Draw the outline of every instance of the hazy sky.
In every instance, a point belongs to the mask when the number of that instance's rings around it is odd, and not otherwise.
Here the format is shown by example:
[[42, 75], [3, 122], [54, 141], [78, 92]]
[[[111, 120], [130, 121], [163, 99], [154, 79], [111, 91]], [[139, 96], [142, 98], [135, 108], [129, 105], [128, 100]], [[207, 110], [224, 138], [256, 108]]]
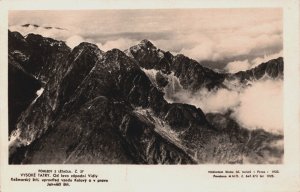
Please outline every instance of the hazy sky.
[[[245, 69], [255, 66], [258, 61], [264, 61], [264, 59], [282, 55], [282, 35], [283, 31], [282, 26], [282, 9], [209, 9], [155, 10], [112, 10], [66, 11], [11, 11], [9, 15], [9, 25], [11, 30], [16, 30], [25, 35], [30, 32], [37, 33], [47, 36], [66, 41], [69, 46], [74, 47], [82, 41], [87, 41], [97, 44], [99, 48], [105, 51], [113, 48], [126, 49], [144, 39], [148, 39], [153, 42], [156, 46], [164, 50], [168, 50], [174, 53], [182, 53], [199, 61], [204, 60], [220, 61], [225, 60], [229, 62], [225, 69], [232, 72], [238, 68]], [[27, 23], [36, 24], [43, 26], [48, 26], [64, 28], [68, 30], [47, 29], [40, 28], [38, 29], [32, 27], [26, 28], [19, 26]]]

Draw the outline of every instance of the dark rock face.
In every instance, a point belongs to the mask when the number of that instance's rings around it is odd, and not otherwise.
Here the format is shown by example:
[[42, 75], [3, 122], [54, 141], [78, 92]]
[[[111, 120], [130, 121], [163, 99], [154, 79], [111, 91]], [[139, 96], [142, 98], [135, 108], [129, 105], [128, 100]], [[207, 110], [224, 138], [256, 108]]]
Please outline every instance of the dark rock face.
[[26, 41], [27, 41], [31, 50], [29, 59], [27, 65], [24, 65], [24, 68], [29, 72], [33, 74], [43, 81], [46, 82], [57, 72], [58, 64], [65, 62], [65, 56], [70, 53], [70, 49], [63, 42], [54, 40], [49, 38], [45, 38], [39, 35], [30, 34], [26, 36]]
[[[8, 31], [9, 62], [19, 63], [19, 68], [38, 82], [39, 86], [34, 90], [35, 92], [42, 87], [44, 90], [44, 94], [33, 103], [34, 106], [28, 106], [33, 101], [33, 97], [27, 101], [27, 104], [20, 110], [14, 107], [9, 110], [16, 114], [9, 117], [11, 119], [20, 119], [18, 124], [14, 120], [10, 120], [10, 127], [13, 129], [29, 126], [26, 118], [37, 121], [46, 123], [47, 127], [48, 116], [52, 114], [53, 109], [57, 100], [57, 87], [63, 76], [68, 68], [66, 60], [71, 50], [63, 42], [54, 40], [49, 38], [45, 38], [39, 35], [29, 34], [25, 39], [19, 32], [12, 32]], [[25, 100], [27, 99], [25, 88], [28, 92], [31, 86], [27, 85], [17, 92], [17, 96], [9, 95], [9, 103], [14, 103], [19, 100]], [[16, 86], [24, 85], [19, 81], [15, 83], [11, 82], [16, 80], [16, 75], [12, 73], [9, 73], [9, 82], [18, 85], [14, 86], [9, 86], [9, 92], [13, 93]], [[44, 102], [43, 98], [47, 98], [47, 102], [42, 104], [38, 104]], [[27, 112], [20, 116], [26, 108]], [[45, 117], [38, 113], [42, 111]], [[33, 87], [36, 83], [32, 83]], [[36, 95], [31, 94], [36, 98]], [[15, 100], [16, 96], [19, 99]], [[30, 113], [29, 117], [26, 116]], [[33, 107], [37, 105], [39, 107]]]
[[144, 116], [136, 116], [126, 115], [123, 119], [120, 128], [128, 144], [129, 149], [132, 154], [139, 154], [136, 159], [149, 164], [179, 164], [177, 163], [186, 164], [190, 164], [195, 163], [186, 153], [175, 145], [171, 143], [166, 140], [159, 134], [154, 131], [154, 127], [151, 121], [147, 121]]
[[167, 78], [163, 76], [161, 72], [158, 72], [155, 77], [155, 79], [157, 83], [157, 85], [161, 88], [165, 87], [168, 83], [169, 83]]
[[[115, 105], [104, 96], [100, 96], [83, 105], [75, 112], [75, 111], [67, 117], [57, 122], [57, 125], [50, 130], [29, 147], [27, 158], [21, 161], [24, 163], [77, 163], [133, 163], [132, 159], [124, 146], [124, 142], [122, 137], [118, 130], [117, 123], [113, 118], [116, 117], [114, 113], [122, 113], [122, 107]], [[59, 143], [57, 140], [59, 138]]]
[[17, 119], [20, 115], [30, 104], [35, 98], [37, 96], [36, 93], [41, 87], [41, 83], [31, 75], [24, 70], [20, 65], [20, 64], [15, 61], [13, 57], [9, 55], [8, 66], [8, 78], [9, 76], [8, 83], [9, 90], [8, 94], [9, 100], [8, 106], [9, 104], [9, 135], [13, 129], [15, 129], [14, 125], [16, 124]]
[[212, 70], [209, 69], [202, 66], [197, 62], [183, 55], [177, 55], [174, 59], [172, 65], [172, 70], [179, 79], [182, 86], [186, 89], [197, 90], [201, 88], [208, 88], [209, 90], [215, 88], [220, 87], [223, 81], [225, 76], [222, 74], [217, 73]]
[[[243, 163], [244, 147], [251, 136], [249, 131], [239, 127], [237, 123], [220, 114], [204, 114], [202, 110], [191, 105], [178, 103], [168, 103], [164, 98], [164, 94], [161, 89], [169, 83], [166, 76], [172, 73], [178, 77], [183, 87], [187, 89], [196, 90], [204, 87], [212, 89], [221, 86], [227, 74], [219, 74], [202, 66], [195, 61], [182, 55], [174, 56], [170, 53], [157, 49], [150, 41], [144, 40], [139, 44], [123, 52], [117, 49], [113, 49], [105, 53], [96, 46], [89, 43], [81, 43], [71, 51], [64, 43], [36, 35], [29, 35], [25, 38], [15, 32], [9, 32], [10, 80], [15, 87], [10, 89], [12, 97], [18, 95], [17, 91], [22, 92], [21, 85], [28, 87], [28, 96], [24, 95], [20, 100], [28, 102], [18, 111], [16, 106], [10, 105], [13, 116], [11, 134], [15, 139], [11, 141], [10, 150], [10, 163], [15, 164], [63, 163], [142, 164], [189, 164], [210, 162], [223, 163]], [[155, 77], [158, 87], [151, 82], [141, 68], [159, 70]], [[255, 134], [261, 138], [268, 138], [270, 143], [276, 136], [261, 132]], [[42, 95], [32, 102], [35, 97], [35, 93], [42, 85], [44, 89]], [[20, 73], [27, 78], [22, 85], [16, 76]], [[258, 153], [255, 147], [249, 147], [248, 153]], [[270, 68], [268, 73], [276, 75]], [[224, 149], [228, 151], [224, 156]]]
[[[27, 109], [20, 117], [19, 121], [16, 126], [17, 129], [21, 131], [20, 137], [21, 143], [25, 141], [27, 142], [31, 142], [40, 137], [48, 130], [55, 121], [55, 119], [59, 114], [63, 105], [67, 101], [69, 96], [75, 91], [76, 87], [69, 88], [69, 84], [64, 82], [68, 81], [75, 83], [71, 85], [79, 84], [86, 76], [78, 76], [74, 75], [73, 71], [78, 71], [87, 73], [91, 68], [89, 61], [93, 60], [92, 64], [95, 64], [93, 59], [98, 60], [94, 58], [101, 52], [98, 48], [94, 47], [95, 51], [94, 50], [93, 55], [89, 50], [87, 56], [85, 53], [86, 49], [91, 48], [84, 45], [85, 44], [81, 44], [77, 47], [79, 47], [80, 51], [75, 48], [70, 54], [66, 55], [66, 63], [59, 67], [65, 66], [65, 68], [57, 68], [61, 70], [57, 75], [49, 80], [45, 87], [43, 94], [30, 106]], [[81, 57], [84, 59], [84, 67], [78, 66], [78, 62], [77, 57], [82, 53]], [[88, 69], [84, 69], [85, 66]]]
[[[25, 72], [29, 74], [37, 80], [42, 86], [44, 90], [43, 94], [33, 103], [27, 106], [26, 110], [17, 118], [19, 119], [17, 123], [13, 123], [9, 126], [17, 130], [25, 130], [21, 132], [20, 139], [23, 142], [29, 142], [39, 135], [43, 134], [48, 127], [57, 101], [57, 87], [59, 82], [67, 69], [66, 60], [71, 50], [62, 42], [54, 40], [49, 38], [45, 38], [39, 35], [30, 34], [25, 38], [18, 33], [9, 31], [9, 55], [18, 62]], [[24, 94], [20, 92], [17, 96], [24, 97]], [[9, 97], [9, 102], [13, 102], [13, 98]], [[9, 93], [10, 89], [14, 89], [13, 87], [9, 87]], [[10, 111], [14, 111], [13, 107]], [[12, 77], [14, 75], [8, 75]]]
[[94, 66], [97, 61], [102, 58], [103, 51], [100, 50], [97, 46], [87, 43], [81, 43], [81, 44], [74, 48], [67, 61], [70, 64], [67, 64], [68, 68], [64, 76], [60, 85], [59, 93], [59, 97], [62, 103], [65, 103], [74, 92]]
[[142, 40], [138, 45], [134, 46], [127, 50], [125, 52], [130, 56], [137, 60], [140, 66], [146, 69], [155, 69], [160, 70], [164, 73], [170, 73], [170, 66], [172, 62], [173, 55], [169, 52], [165, 52], [161, 50], [156, 48], [150, 41], [146, 40]]
[[165, 116], [166, 121], [173, 129], [177, 130], [184, 129], [188, 127], [190, 127], [205, 126], [207, 122], [204, 113], [199, 109], [193, 106], [185, 104], [180, 104], [172, 103], [174, 104], [170, 104], [167, 112]]
[[32, 34], [28, 34], [25, 39], [20, 33], [16, 32], [9, 32], [9, 36], [8, 40], [9, 44], [9, 51], [12, 55], [18, 61], [25, 71], [33, 75], [38, 79], [46, 83], [53, 75], [56, 75], [58, 67], [57, 65], [64, 62], [66, 57], [70, 52], [70, 48], [66, 46], [64, 42], [54, 40], [50, 38], [45, 38], [40, 35]]
[[12, 32], [8, 31], [8, 46], [9, 52], [12, 52], [17, 50], [18, 51], [25, 51], [28, 47], [27, 43], [24, 37], [18, 32]]

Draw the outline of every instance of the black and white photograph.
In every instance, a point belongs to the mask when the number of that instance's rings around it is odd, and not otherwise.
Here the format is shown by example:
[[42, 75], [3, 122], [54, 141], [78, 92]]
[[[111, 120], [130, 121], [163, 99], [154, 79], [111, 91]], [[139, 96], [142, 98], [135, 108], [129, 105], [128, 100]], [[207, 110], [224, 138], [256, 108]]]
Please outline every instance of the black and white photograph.
[[99, 192], [141, 192], [166, 191], [213, 192], [217, 191], [232, 192], [297, 192], [300, 188], [300, 33], [300, 2], [296, 0], [217, 0], [213, 1], [197, 0], [157, 0], [151, 1], [139, 0], [40, 0], [0, 0], [0, 147], [0, 192], [42, 192]]
[[205, 8], [184, 9], [132, 9], [58, 10], [10, 10], [8, 14], [8, 72], [9, 164], [174, 164], [282, 164], [284, 160], [284, 130], [290, 128], [283, 125], [283, 89], [285, 61], [283, 53], [283, 8]]

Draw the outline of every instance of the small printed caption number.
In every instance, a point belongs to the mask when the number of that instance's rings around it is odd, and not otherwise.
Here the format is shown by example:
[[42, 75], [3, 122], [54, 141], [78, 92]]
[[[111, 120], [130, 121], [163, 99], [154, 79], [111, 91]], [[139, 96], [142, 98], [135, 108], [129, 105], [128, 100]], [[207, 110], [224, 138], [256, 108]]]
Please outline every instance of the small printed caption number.
[[108, 179], [103, 178], [97, 174], [93, 173], [86, 172], [85, 170], [79, 169], [81, 170], [75, 169], [76, 170], [64, 169], [39, 169], [35, 172], [25, 173], [21, 173], [15, 177], [11, 177], [10, 180], [12, 182], [34, 183], [39, 183], [39, 182], [43, 183], [47, 186], [51, 187], [58, 186], [70, 186], [73, 184], [86, 184], [99, 183], [97, 184], [103, 183], [107, 183]]

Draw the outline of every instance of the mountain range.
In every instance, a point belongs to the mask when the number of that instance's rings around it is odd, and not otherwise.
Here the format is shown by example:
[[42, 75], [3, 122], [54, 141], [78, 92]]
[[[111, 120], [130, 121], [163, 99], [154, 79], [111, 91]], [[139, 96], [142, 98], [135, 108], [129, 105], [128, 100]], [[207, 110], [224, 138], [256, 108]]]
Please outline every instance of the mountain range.
[[[81, 163], [90, 164], [188, 164], [211, 163], [281, 163], [284, 149], [278, 147], [275, 143], [283, 139], [283, 135], [268, 132], [262, 129], [251, 130], [241, 125], [230, 115], [230, 111], [223, 113], [204, 113], [201, 108], [184, 103], [170, 102], [166, 97], [176, 90], [176, 86], [191, 92], [195, 92], [204, 89], [210, 90], [226, 89], [230, 90], [237, 86], [246, 87], [257, 81], [268, 79], [272, 80], [283, 79], [283, 58], [274, 59], [249, 70], [232, 74], [228, 73], [219, 73], [203, 66], [196, 61], [181, 54], [175, 55], [156, 47], [148, 40], [143, 40], [138, 44], [123, 51], [115, 49], [105, 52], [99, 49], [96, 45], [85, 42], [81, 43], [73, 49], [69, 48], [64, 42], [34, 34], [23, 36], [19, 33], [8, 31], [8, 55], [9, 127], [9, 163], [14, 164], [60, 164], [64, 163], [69, 164]], [[151, 70], [156, 72], [151, 75]]]

